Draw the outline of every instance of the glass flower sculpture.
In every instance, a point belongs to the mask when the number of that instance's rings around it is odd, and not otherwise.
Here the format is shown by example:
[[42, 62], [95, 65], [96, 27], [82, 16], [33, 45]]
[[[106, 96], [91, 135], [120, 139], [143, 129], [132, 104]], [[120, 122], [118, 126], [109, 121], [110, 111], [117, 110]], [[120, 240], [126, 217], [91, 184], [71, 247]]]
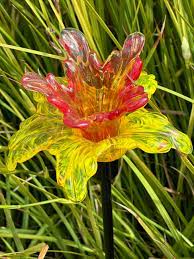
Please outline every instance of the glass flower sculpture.
[[101, 62], [97, 54], [90, 49], [82, 33], [76, 29], [68, 28], [63, 31], [59, 39], [60, 43], [67, 53], [67, 58], [62, 62], [65, 69], [65, 77], [59, 78], [50, 73], [45, 77], [33, 72], [26, 72], [22, 79], [22, 84], [25, 89], [36, 92], [35, 99], [38, 103], [36, 113], [21, 123], [20, 129], [12, 136], [9, 145], [9, 154], [7, 162], [8, 170], [14, 170], [18, 162], [21, 163], [29, 159], [42, 150], [48, 150], [51, 154], [56, 156], [56, 176], [58, 184], [63, 188], [67, 198], [74, 201], [81, 201], [85, 198], [87, 191], [87, 181], [97, 172], [97, 162], [108, 162], [118, 159], [128, 150], [139, 148], [148, 153], [162, 153], [174, 148], [183, 153], [189, 154], [193, 149], [189, 138], [171, 125], [166, 117], [159, 113], [147, 111], [144, 107], [156, 89], [157, 83], [154, 76], [142, 71], [142, 62], [140, 55], [144, 45], [144, 35], [140, 33], [133, 33], [127, 37], [121, 51], [116, 50], [112, 52], [105, 62]]

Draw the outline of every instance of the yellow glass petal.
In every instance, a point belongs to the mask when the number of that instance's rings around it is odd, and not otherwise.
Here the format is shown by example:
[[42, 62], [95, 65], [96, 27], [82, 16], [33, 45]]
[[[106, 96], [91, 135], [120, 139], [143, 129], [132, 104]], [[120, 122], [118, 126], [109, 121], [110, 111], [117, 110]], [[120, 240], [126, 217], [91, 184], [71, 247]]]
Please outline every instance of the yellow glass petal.
[[[104, 152], [97, 158], [98, 162], [109, 162], [119, 159], [126, 153], [128, 149], [121, 148], [117, 148], [117, 145], [112, 145], [111, 147]], [[132, 147], [131, 149], [133, 149]]]
[[62, 120], [63, 115], [58, 109], [49, 103], [44, 95], [38, 92], [33, 92], [33, 98], [37, 103], [37, 107], [36, 111], [37, 113], [47, 115], [47, 114], [55, 116], [61, 117]]
[[155, 81], [155, 76], [152, 74], [147, 74], [144, 70], [140, 75], [140, 76], [136, 82], [137, 85], [139, 85], [143, 86], [145, 91], [148, 95], [149, 99], [151, 98], [152, 94], [156, 91], [158, 84], [156, 80]]
[[126, 138], [121, 136], [117, 136], [119, 137], [111, 138], [98, 142], [96, 145], [96, 149], [98, 149], [101, 151], [99, 152], [98, 153], [98, 162], [110, 162], [116, 160], [120, 158], [130, 149], [134, 149], [136, 146], [136, 144], [134, 140], [130, 138]]
[[127, 151], [135, 148], [139, 148], [146, 152], [151, 153], [161, 153], [168, 152], [172, 148], [176, 149], [180, 152], [187, 154], [192, 153], [192, 143], [187, 135], [179, 131], [173, 127], [165, 116], [161, 114], [153, 112], [149, 112], [144, 109], [142, 109], [128, 115], [126, 119], [122, 121], [120, 132], [118, 137], [107, 139], [97, 143], [96, 149], [98, 147], [106, 146], [107, 147], [104, 151], [99, 153], [98, 158], [97, 158], [99, 162], [107, 162], [115, 160], [119, 158]]
[[96, 173], [97, 169], [97, 153], [95, 147], [96, 144], [82, 138], [73, 137], [65, 141], [60, 141], [51, 146], [49, 150], [50, 153], [56, 156], [57, 163], [56, 168], [57, 182], [63, 189], [68, 199], [73, 200], [71, 201], [77, 202], [82, 201], [85, 197], [87, 193], [87, 183], [90, 178]]
[[171, 125], [167, 118], [163, 115], [159, 113], [153, 112], [149, 112], [144, 109], [142, 109], [128, 115], [127, 117], [128, 121], [125, 126], [121, 128], [120, 135], [124, 138], [129, 138], [135, 141], [137, 147], [147, 152], [152, 153], [161, 153], [168, 152], [172, 148], [176, 149], [180, 152], [187, 154], [192, 153], [192, 143], [187, 135], [179, 131]]
[[51, 144], [62, 138], [67, 137], [71, 134], [71, 130], [65, 127], [62, 120], [60, 116], [52, 115], [35, 114], [23, 122], [22, 121], [20, 128], [11, 138], [9, 145], [9, 153], [7, 161], [7, 166], [10, 171], [15, 169], [18, 162], [20, 163], [25, 161], [29, 159], [42, 150], [46, 150]]
[[46, 97], [42, 94], [38, 92], [32, 92], [33, 96], [33, 99], [38, 103], [42, 103], [47, 102]]

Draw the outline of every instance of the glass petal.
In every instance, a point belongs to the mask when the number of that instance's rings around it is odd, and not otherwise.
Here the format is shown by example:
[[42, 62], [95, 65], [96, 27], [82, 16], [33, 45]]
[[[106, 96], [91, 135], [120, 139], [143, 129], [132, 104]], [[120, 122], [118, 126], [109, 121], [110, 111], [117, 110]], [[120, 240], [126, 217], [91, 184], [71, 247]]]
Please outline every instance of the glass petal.
[[57, 116], [57, 114], [50, 114], [46, 115], [42, 114], [35, 114], [23, 122], [22, 121], [20, 128], [11, 138], [9, 145], [9, 153], [7, 161], [7, 166], [10, 171], [14, 170], [18, 162], [21, 163], [29, 159], [39, 152], [43, 150], [47, 150], [50, 145], [65, 136], [68, 137], [72, 131], [64, 126], [63, 121], [61, 116]]
[[83, 34], [79, 31], [75, 29], [71, 28], [66, 28], [68, 29], [63, 30], [61, 34], [61, 38], [59, 40], [60, 43], [64, 48], [68, 54], [68, 58], [63, 62], [66, 69], [66, 74], [68, 78], [68, 83], [73, 84], [75, 89], [78, 85], [81, 87], [84, 81], [88, 86], [93, 86], [97, 88], [102, 87], [101, 82], [101, 75], [100, 73], [101, 63], [96, 53], [90, 50], [87, 42]]
[[130, 61], [138, 56], [142, 50], [145, 42], [145, 38], [143, 34], [141, 33], [136, 32], [134, 33], [129, 35], [126, 39], [124, 43], [122, 51], [123, 64], [124, 68], [128, 63]]
[[89, 49], [88, 44], [84, 36], [79, 30], [72, 28], [67, 28], [63, 30], [61, 34], [61, 38], [59, 40], [60, 44], [62, 45], [69, 55], [72, 58], [76, 61], [80, 61], [79, 59], [83, 60], [85, 62], [87, 61], [89, 53]]
[[69, 94], [68, 88], [63, 85], [60, 85], [56, 80], [53, 74], [49, 73], [45, 78], [33, 72], [26, 72], [22, 79], [22, 84], [27, 90], [39, 92], [45, 95], [46, 96], [48, 101], [64, 113], [69, 113], [70, 111], [69, 105], [67, 104], [70, 98], [68, 98], [68, 92]]
[[[104, 140], [98, 143], [97, 142], [98, 148], [101, 148], [101, 152], [97, 153], [99, 154], [97, 160], [98, 158], [98, 162], [110, 162], [121, 158], [127, 151], [127, 150], [134, 149], [136, 146], [136, 144], [134, 140], [130, 138], [126, 138], [121, 136], [120, 136], [113, 138]], [[102, 148], [103, 146], [107, 148]]]
[[[52, 104], [52, 105], [60, 110], [64, 115], [64, 122], [67, 126], [72, 127], [85, 127], [88, 125], [88, 121], [79, 118], [78, 109], [78, 99], [75, 104], [74, 99], [74, 93], [72, 92], [70, 87], [63, 84], [66, 80], [62, 78], [57, 78], [57, 80], [53, 74], [49, 73], [45, 78], [33, 72], [31, 73], [27, 73], [23, 76], [22, 81], [23, 86], [27, 89], [32, 91], [36, 91], [41, 93], [46, 96], [48, 102]], [[38, 106], [38, 110], [43, 110], [46, 105], [43, 98], [39, 98], [41, 97], [35, 94], [35, 97], [40, 104]], [[62, 84], [58, 83], [59, 80]]]
[[159, 113], [153, 112], [149, 112], [144, 109], [142, 109], [128, 115], [127, 117], [128, 123], [121, 130], [120, 135], [124, 138], [129, 138], [136, 143], [136, 147], [141, 149], [146, 152], [151, 153], [159, 153], [168, 152], [172, 148], [176, 149], [180, 152], [187, 154], [192, 153], [192, 143], [187, 135], [179, 131], [171, 125], [167, 118], [163, 115]]
[[140, 76], [136, 82], [137, 85], [140, 85], [144, 87], [144, 91], [148, 94], [149, 99], [151, 98], [152, 94], [156, 91], [158, 84], [156, 80], [155, 81], [155, 76], [152, 74], [147, 74], [144, 70], [140, 75]]
[[65, 141], [60, 141], [51, 146], [49, 152], [56, 156], [57, 164], [56, 168], [57, 180], [58, 184], [63, 187], [63, 189], [68, 199], [77, 202], [81, 201], [85, 198], [87, 191], [87, 183], [89, 179], [96, 173], [97, 169], [97, 153], [95, 149], [95, 144], [82, 138], [78, 138], [74, 137], [69, 140]]
[[126, 86], [132, 83], [138, 79], [141, 73], [143, 65], [143, 63], [139, 56], [135, 59], [135, 62], [133, 66], [131, 71], [127, 74], [126, 82]]
[[97, 143], [96, 149], [104, 147], [98, 154], [98, 162], [109, 162], [118, 159], [128, 150], [139, 148], [146, 152], [151, 153], [161, 153], [168, 152], [172, 148], [176, 149], [180, 152], [187, 154], [192, 153], [192, 144], [188, 136], [174, 128], [170, 123], [166, 117], [161, 114], [153, 112], [149, 112], [144, 109], [142, 109], [128, 115], [126, 122], [124, 119], [121, 123], [121, 128], [119, 136], [109, 139], [107, 139]]
[[39, 92], [47, 96], [51, 94], [52, 93], [52, 89], [47, 83], [45, 79], [45, 78], [38, 74], [34, 72], [26, 72], [22, 78], [21, 82], [24, 88], [31, 91]]
[[[139, 55], [143, 48], [145, 39], [143, 34], [137, 32], [128, 36], [125, 41], [123, 47], [121, 51], [113, 51], [107, 59], [103, 66], [104, 80], [105, 85], [108, 85], [108, 87], [117, 88], [121, 88], [125, 85], [125, 81], [127, 74], [131, 74], [129, 73], [133, 70], [133, 66], [135, 63], [136, 59]], [[138, 59], [137, 61], [138, 69], [142, 69], [142, 64]]]

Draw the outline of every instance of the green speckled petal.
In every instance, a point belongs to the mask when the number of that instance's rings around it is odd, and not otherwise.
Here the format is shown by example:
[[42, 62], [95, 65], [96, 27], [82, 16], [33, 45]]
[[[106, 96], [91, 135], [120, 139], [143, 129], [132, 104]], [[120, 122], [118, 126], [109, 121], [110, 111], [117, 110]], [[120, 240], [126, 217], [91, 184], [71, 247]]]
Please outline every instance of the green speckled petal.
[[67, 137], [72, 134], [72, 131], [64, 126], [62, 118], [56, 114], [46, 114], [48, 115], [40, 114], [35, 114], [21, 123], [20, 128], [11, 138], [9, 145], [9, 153], [7, 161], [7, 166], [10, 171], [14, 170], [18, 162], [21, 163], [29, 159], [39, 152], [43, 150], [47, 150], [49, 146], [65, 136]]
[[192, 143], [187, 135], [179, 131], [171, 125], [167, 118], [163, 115], [155, 112], [149, 112], [144, 109], [142, 109], [132, 113], [127, 116], [128, 122], [125, 127], [122, 128], [120, 133], [122, 137], [130, 138], [131, 140], [135, 141], [137, 147], [149, 153], [159, 153], [168, 152], [172, 148], [176, 149], [180, 152], [187, 154], [192, 153]]
[[77, 202], [82, 201], [85, 197], [87, 193], [87, 183], [89, 179], [96, 173], [97, 169], [97, 153], [95, 149], [95, 144], [87, 140], [80, 138], [73, 137], [67, 141], [61, 141], [53, 145], [49, 150], [50, 153], [56, 156], [57, 163], [56, 170], [57, 180], [58, 184], [62, 187], [68, 199], [73, 200], [71, 201]]
[[143, 86], [145, 91], [148, 95], [149, 98], [151, 98], [152, 94], [156, 91], [158, 84], [156, 80], [155, 81], [155, 76], [152, 74], [147, 74], [144, 70], [140, 75], [139, 79], [136, 82], [137, 85], [139, 85]]
[[187, 135], [179, 131], [171, 125], [167, 118], [163, 115], [159, 113], [151, 112], [146, 111], [144, 108], [135, 112], [131, 113], [127, 116], [127, 121], [121, 125], [120, 132], [119, 136], [109, 139], [104, 140], [96, 144], [96, 149], [103, 146], [108, 147], [101, 150], [98, 154], [98, 158], [97, 158], [99, 162], [107, 162], [115, 160], [119, 158], [128, 150], [139, 148], [148, 153], [163, 153], [168, 152], [172, 147], [182, 153], [188, 154], [192, 152], [192, 143]]

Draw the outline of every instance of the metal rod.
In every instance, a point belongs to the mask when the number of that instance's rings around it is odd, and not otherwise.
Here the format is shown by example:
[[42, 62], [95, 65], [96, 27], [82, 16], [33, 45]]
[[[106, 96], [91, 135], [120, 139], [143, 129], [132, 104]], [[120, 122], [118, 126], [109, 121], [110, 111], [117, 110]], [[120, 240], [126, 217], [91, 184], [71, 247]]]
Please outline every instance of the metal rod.
[[101, 163], [101, 187], [102, 207], [103, 217], [104, 237], [104, 246], [105, 258], [108, 259], [114, 259], [114, 245], [113, 230], [113, 226], [112, 207], [111, 186], [111, 162], [107, 162], [109, 163]]

